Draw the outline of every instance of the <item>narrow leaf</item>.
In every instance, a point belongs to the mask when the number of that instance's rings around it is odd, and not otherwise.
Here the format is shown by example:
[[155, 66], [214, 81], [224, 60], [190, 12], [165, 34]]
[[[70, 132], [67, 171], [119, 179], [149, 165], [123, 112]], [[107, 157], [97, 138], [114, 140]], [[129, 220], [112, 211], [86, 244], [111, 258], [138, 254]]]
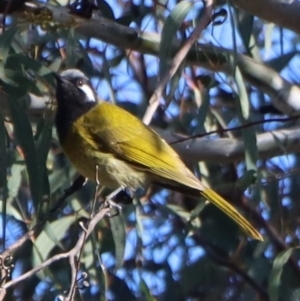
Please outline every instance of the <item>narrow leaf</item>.
[[245, 161], [247, 169], [247, 171], [252, 171], [256, 172], [257, 168], [256, 163], [258, 159], [257, 142], [255, 133], [254, 129], [250, 128], [246, 128], [242, 130], [242, 135], [244, 143], [245, 155]]
[[121, 267], [123, 263], [125, 250], [126, 238], [126, 234], [125, 230], [124, 221], [121, 213], [109, 219], [111, 229], [115, 246], [116, 265], [115, 269], [117, 269]]
[[254, 21], [254, 16], [247, 13], [247, 12], [240, 10], [237, 9], [236, 12], [238, 21], [237, 25], [240, 33], [240, 36], [243, 41], [244, 45], [246, 49], [249, 49], [250, 45], [249, 44], [252, 33]]
[[4, 119], [1, 113], [0, 114], [0, 200], [2, 204], [1, 213], [2, 211], [2, 233], [0, 233], [3, 243], [2, 247], [4, 251], [5, 250], [6, 232], [5, 233], [6, 228], [6, 224], [7, 194], [7, 180], [6, 176], [7, 172], [7, 152], [6, 154], [7, 149], [6, 144], [7, 146], [6, 137], [6, 131], [4, 123]]
[[0, 61], [4, 63], [5, 63], [11, 46], [12, 41], [18, 29], [16, 26], [9, 28], [0, 34]]
[[169, 66], [168, 67], [168, 63], [173, 54], [172, 49], [173, 40], [176, 36], [176, 32], [177, 32], [188, 13], [191, 9], [193, 4], [191, 2], [183, 1], [178, 3], [167, 18], [164, 25], [162, 32], [159, 53], [160, 62], [159, 69], [159, 73], [160, 79], [164, 75]]
[[[242, 134], [244, 143], [245, 153], [245, 159], [247, 170], [251, 170], [256, 171], [257, 169], [256, 164], [258, 157], [256, 138], [256, 134], [254, 128], [246, 128], [242, 130]], [[247, 91], [245, 83], [241, 72], [238, 66], [236, 66], [235, 71], [235, 81], [237, 88], [239, 99], [240, 114], [240, 118], [241, 123], [248, 122], [250, 121], [250, 102]]]
[[11, 115], [14, 126], [14, 130], [18, 143], [22, 148], [29, 178], [29, 182], [30, 186], [31, 194], [34, 204], [35, 210], [37, 210], [38, 206], [42, 201], [41, 178], [38, 167], [38, 163], [36, 151], [33, 136], [32, 130], [21, 99], [10, 99], [9, 103], [10, 107]]
[[43, 179], [42, 192], [43, 197], [47, 195], [49, 199], [50, 193], [50, 187], [49, 180], [47, 175], [46, 162], [52, 139], [52, 132], [53, 120], [52, 118], [48, 118], [44, 120], [43, 121], [42, 129], [41, 131], [36, 144], [36, 152], [38, 156], [37, 160], [38, 162], [38, 168]]
[[1, 113], [0, 114], [0, 168], [0, 199], [2, 199], [6, 198], [7, 184], [6, 176], [7, 168], [7, 146], [6, 135], [6, 131], [4, 123], [4, 119]]
[[279, 253], [274, 260], [271, 272], [269, 279], [268, 290], [270, 301], [278, 301], [279, 299], [279, 295], [280, 281], [283, 269], [284, 266], [290, 257], [295, 248], [290, 248]]
[[7, 182], [8, 190], [8, 194], [10, 199], [12, 199], [16, 197], [19, 191], [19, 188], [21, 184], [22, 176], [22, 172], [25, 168], [25, 166], [23, 165], [17, 164], [13, 164], [10, 169], [10, 175], [8, 178], [8, 184]]
[[239, 67], [237, 66], [236, 65], [235, 72], [235, 80], [238, 92], [239, 98], [241, 115], [245, 121], [249, 119], [250, 115], [250, 102], [249, 100], [247, 91], [242, 74]]
[[278, 72], [280, 72], [286, 67], [287, 67], [290, 62], [298, 53], [298, 51], [291, 51], [291, 52], [283, 54], [283, 55], [276, 57], [275, 58], [265, 62], [270, 67]]
[[51, 223], [47, 223], [44, 229], [37, 238], [34, 243], [33, 258], [33, 266], [35, 267], [39, 265], [48, 258], [49, 254], [55, 246], [59, 245], [60, 240], [65, 236], [66, 232], [69, 228], [76, 220], [76, 216], [67, 216], [55, 221]]

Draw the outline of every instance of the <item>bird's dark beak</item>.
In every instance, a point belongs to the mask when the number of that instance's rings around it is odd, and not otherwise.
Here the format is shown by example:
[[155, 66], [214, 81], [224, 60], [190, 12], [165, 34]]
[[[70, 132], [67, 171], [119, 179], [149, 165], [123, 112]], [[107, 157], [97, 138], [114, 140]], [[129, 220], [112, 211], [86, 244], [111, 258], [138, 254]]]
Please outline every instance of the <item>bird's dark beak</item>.
[[63, 78], [58, 74], [54, 72], [53, 75], [57, 82], [59, 84], [64, 82]]

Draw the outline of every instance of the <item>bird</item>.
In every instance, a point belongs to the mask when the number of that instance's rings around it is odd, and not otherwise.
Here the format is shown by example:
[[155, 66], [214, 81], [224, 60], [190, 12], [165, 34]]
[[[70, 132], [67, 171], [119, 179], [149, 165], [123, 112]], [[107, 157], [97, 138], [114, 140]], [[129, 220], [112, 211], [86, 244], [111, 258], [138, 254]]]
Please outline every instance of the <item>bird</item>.
[[247, 219], [242, 216], [232, 205], [212, 189], [203, 184], [187, 167], [172, 147], [157, 133], [135, 116], [117, 105], [104, 101], [100, 101], [87, 76], [81, 71], [77, 69], [68, 69], [54, 75], [56, 79], [56, 96], [57, 108], [55, 118], [55, 124], [59, 142], [64, 153], [76, 170], [84, 177], [95, 182], [99, 181], [102, 185], [110, 189], [125, 188], [133, 192], [140, 188], [144, 189], [153, 184], [199, 199], [203, 197], [209, 201], [221, 210], [237, 223], [240, 228], [250, 237], [257, 240], [263, 240], [262, 236]]

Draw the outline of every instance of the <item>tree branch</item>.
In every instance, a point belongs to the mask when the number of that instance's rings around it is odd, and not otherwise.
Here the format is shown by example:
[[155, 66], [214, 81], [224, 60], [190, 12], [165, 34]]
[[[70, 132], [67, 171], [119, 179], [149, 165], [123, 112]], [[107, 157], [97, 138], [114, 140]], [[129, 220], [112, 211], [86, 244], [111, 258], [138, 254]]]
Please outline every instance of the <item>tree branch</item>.
[[[53, 263], [62, 259], [69, 258], [74, 258], [76, 263], [76, 257], [85, 241], [89, 236], [95, 227], [102, 218], [109, 212], [110, 208], [102, 208], [90, 221], [88, 225], [87, 229], [83, 230], [76, 244], [72, 249], [67, 252], [55, 255], [47, 260], [37, 267], [8, 282], [2, 286], [2, 290], [6, 290], [11, 287], [24, 280], [34, 275], [41, 270], [47, 267]], [[3, 291], [1, 292], [3, 295]]]
[[[216, 72], [223, 72], [230, 75], [234, 72], [228, 58], [234, 54], [236, 62], [242, 73], [246, 81], [258, 89], [266, 93], [270, 96], [274, 106], [282, 112], [288, 115], [294, 114], [300, 110], [300, 90], [298, 86], [291, 84], [280, 76], [277, 72], [263, 64], [247, 56], [219, 47], [209, 45], [199, 44], [195, 47], [191, 48], [186, 57], [186, 63], [203, 67]], [[87, 19], [71, 14], [70, 9], [66, 7], [52, 6], [46, 3], [42, 6], [31, 7], [29, 11], [35, 13], [38, 17], [38, 12], [43, 8], [49, 10], [52, 19], [48, 21], [55, 23], [59, 27], [75, 27], [77, 33], [86, 37], [93, 37], [120, 48], [125, 49], [131, 49], [146, 54], [150, 54], [158, 56], [161, 35], [147, 32], [140, 32], [136, 29], [124, 26], [112, 21], [94, 14], [93, 18]], [[177, 53], [181, 45], [181, 41], [175, 41], [171, 47], [173, 56]], [[26, 8], [22, 11], [18, 11], [11, 14], [26, 20]], [[270, 7], [284, 5], [272, 0], [272, 6], [269, 1], [268, 11], [270, 11]], [[258, 0], [254, 1], [247, 1], [250, 5], [254, 2], [263, 4], [264, 0]], [[294, 10], [298, 12], [297, 19], [299, 14], [299, 2]], [[235, 0], [240, 4], [246, 2], [242, 0]], [[261, 10], [261, 6], [257, 5], [257, 9]]]
[[71, 186], [66, 189], [65, 189], [64, 193], [55, 203], [43, 220], [38, 223], [28, 232], [19, 239], [2, 253], [1, 256], [4, 258], [8, 256], [24, 245], [24, 244], [27, 240], [31, 240], [35, 238], [40, 234], [43, 229], [46, 222], [55, 214], [57, 209], [61, 206], [68, 197], [77, 191], [82, 187], [85, 185], [85, 179], [83, 176], [79, 175], [73, 182]]
[[[188, 163], [192, 163], [200, 161], [216, 163], [225, 163], [243, 160], [244, 156], [244, 144], [242, 139], [236, 138], [235, 139], [229, 138], [219, 138], [215, 140], [211, 140], [204, 138], [199, 138], [178, 143], [176, 141], [187, 137], [182, 135], [159, 129], [156, 129], [165, 140], [168, 141], [183, 159]], [[258, 154], [260, 159], [267, 159], [276, 156], [292, 153], [298, 153], [300, 150], [300, 126], [295, 126], [288, 129], [284, 129], [272, 131], [256, 135]]]
[[152, 117], [154, 114], [160, 103], [160, 99], [165, 88], [170, 79], [174, 76], [182, 62], [185, 58], [192, 46], [209, 23], [211, 19], [213, 6], [213, 2], [210, 0], [205, 0], [205, 8], [204, 13], [199, 22], [189, 37], [185, 41], [178, 51], [175, 55], [171, 62], [170, 67], [165, 73], [158, 83], [156, 88], [154, 92], [149, 101], [149, 105], [144, 116], [143, 121], [146, 125], [150, 124]]
[[244, 0], [232, 0], [231, 2], [239, 8], [248, 12], [248, 13], [263, 19], [263, 20], [274, 23], [281, 27], [289, 29], [296, 33], [300, 34], [299, 20], [300, 8], [300, 2], [296, 1], [264, 0], [250, 0], [252, 1]]
[[261, 285], [244, 270], [239, 263], [234, 261], [232, 258], [224, 256], [224, 252], [220, 249], [204, 239], [198, 235], [193, 235], [194, 238], [200, 246], [204, 248], [211, 260], [219, 265], [224, 266], [238, 275], [251, 287], [259, 294], [260, 298], [259, 300], [268, 301], [269, 299], [268, 294], [265, 288]]

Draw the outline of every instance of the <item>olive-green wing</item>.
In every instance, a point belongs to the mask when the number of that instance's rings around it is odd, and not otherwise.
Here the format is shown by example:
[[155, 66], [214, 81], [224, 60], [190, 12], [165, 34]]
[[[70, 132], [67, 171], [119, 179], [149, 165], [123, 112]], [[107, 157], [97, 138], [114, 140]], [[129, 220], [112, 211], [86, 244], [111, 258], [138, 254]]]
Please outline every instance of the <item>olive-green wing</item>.
[[203, 189], [199, 182], [192, 173], [188, 170], [175, 151], [155, 132], [134, 116], [121, 108], [109, 103], [102, 103], [88, 113], [95, 115], [88, 119], [93, 123], [86, 125], [89, 130], [90, 134], [99, 145], [105, 146], [107, 152], [111, 153], [119, 159], [126, 161], [131, 164], [136, 168], [140, 168], [160, 177], [180, 183], [196, 189]]

